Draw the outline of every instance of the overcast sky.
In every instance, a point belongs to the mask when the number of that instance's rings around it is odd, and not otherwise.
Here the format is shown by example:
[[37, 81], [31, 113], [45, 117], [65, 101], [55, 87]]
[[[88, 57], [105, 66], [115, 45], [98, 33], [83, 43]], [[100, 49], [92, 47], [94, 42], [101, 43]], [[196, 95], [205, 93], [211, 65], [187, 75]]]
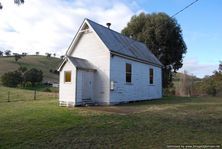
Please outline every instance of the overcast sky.
[[[88, 18], [99, 23], [105, 25], [107, 21], [112, 23], [111, 28], [119, 32], [125, 27], [131, 16], [143, 12], [149, 13], [156, 12], [164, 12], [171, 16], [172, 15], [192, 2], [194, 0], [165, 0], [163, 3], [163, 0], [108, 0], [25, 0], [25, 4], [18, 6], [13, 3], [13, 0], [0, 0], [4, 8], [0, 12], [0, 50], [9, 49], [16, 53], [26, 52], [33, 55], [37, 50], [41, 54], [45, 54], [47, 52], [55, 53], [63, 56], [84, 18]], [[218, 68], [219, 60], [222, 60], [222, 26], [222, 21], [221, 17], [222, 11], [221, 7], [222, 5], [222, 0], [216, 0], [212, 1], [208, 0], [199, 0], [197, 3], [180, 14], [176, 16], [177, 21], [182, 26], [184, 39], [187, 45], [188, 49], [184, 59], [184, 67], [179, 71], [187, 70], [188, 72], [201, 77], [208, 75]]]

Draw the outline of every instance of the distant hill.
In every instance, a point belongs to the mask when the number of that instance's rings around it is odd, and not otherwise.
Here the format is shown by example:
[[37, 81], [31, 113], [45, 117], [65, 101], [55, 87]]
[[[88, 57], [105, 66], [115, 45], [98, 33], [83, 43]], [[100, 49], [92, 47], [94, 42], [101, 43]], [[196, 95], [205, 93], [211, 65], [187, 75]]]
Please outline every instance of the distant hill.
[[0, 76], [7, 72], [16, 70], [18, 69], [20, 65], [28, 68], [29, 69], [34, 68], [39, 69], [43, 71], [44, 79], [42, 80], [47, 81], [54, 82], [58, 82], [60, 76], [50, 72], [50, 68], [52, 70], [56, 70], [61, 61], [61, 59], [53, 57], [48, 58], [45, 56], [34, 56], [28, 55], [24, 57], [23, 57], [16, 62], [14, 57], [0, 57]]

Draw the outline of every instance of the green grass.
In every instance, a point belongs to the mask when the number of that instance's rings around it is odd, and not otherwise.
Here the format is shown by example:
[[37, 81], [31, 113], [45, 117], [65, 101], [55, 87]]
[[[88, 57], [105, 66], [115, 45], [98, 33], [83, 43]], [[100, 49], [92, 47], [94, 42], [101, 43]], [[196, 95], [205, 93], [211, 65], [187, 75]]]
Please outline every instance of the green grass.
[[28, 55], [28, 56], [23, 57], [16, 62], [15, 61], [14, 57], [0, 57], [0, 76], [7, 72], [16, 70], [18, 69], [20, 65], [29, 69], [34, 68], [39, 69], [43, 71], [44, 79], [44, 80], [54, 82], [58, 82], [58, 75], [54, 74], [49, 72], [50, 69], [54, 70], [57, 69], [58, 66], [61, 61], [61, 59], [52, 57], [50, 58], [45, 57], [47, 56], [32, 56]]
[[[39, 100], [30, 100], [14, 102], [0, 102], [0, 148], [166, 148], [166, 144], [222, 144], [222, 99], [209, 97], [192, 98], [170, 97], [164, 98], [160, 100], [150, 101], [143, 102], [118, 106], [104, 107], [102, 108], [112, 108], [118, 110], [128, 109], [137, 111], [139, 113], [130, 113], [126, 114], [102, 112], [99, 107], [90, 108], [84, 107], [67, 108], [58, 106], [58, 101], [52, 96], [46, 96], [45, 93], [39, 93], [46, 97]], [[2, 97], [2, 92], [6, 92], [7, 88], [0, 88], [0, 101]], [[24, 98], [29, 95], [24, 91]]]

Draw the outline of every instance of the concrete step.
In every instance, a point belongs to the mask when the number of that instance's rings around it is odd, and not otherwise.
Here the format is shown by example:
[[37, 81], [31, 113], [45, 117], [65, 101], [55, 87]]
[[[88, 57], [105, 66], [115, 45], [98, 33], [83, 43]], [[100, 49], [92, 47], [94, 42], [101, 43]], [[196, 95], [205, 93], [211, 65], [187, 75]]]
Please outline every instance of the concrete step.
[[90, 99], [82, 99], [82, 105], [85, 106], [92, 106], [96, 104]]

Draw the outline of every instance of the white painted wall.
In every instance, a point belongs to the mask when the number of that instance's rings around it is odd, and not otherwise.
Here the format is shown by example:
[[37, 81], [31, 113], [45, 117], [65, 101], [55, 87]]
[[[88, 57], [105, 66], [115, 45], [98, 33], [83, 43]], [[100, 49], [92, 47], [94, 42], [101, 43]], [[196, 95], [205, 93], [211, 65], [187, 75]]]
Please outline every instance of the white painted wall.
[[[92, 100], [100, 104], [113, 104], [121, 102], [125, 102], [135, 100], [142, 100], [153, 99], [162, 97], [162, 72], [161, 68], [123, 58], [118, 56], [110, 57], [110, 52], [98, 36], [92, 30], [91, 32], [83, 33], [71, 51], [73, 51], [70, 56], [82, 58], [87, 60], [93, 64], [96, 67], [97, 71], [93, 73], [93, 81], [94, 85], [93, 90], [93, 98]], [[82, 92], [83, 72], [82, 70], [76, 70], [72, 64], [66, 63], [60, 74], [60, 101], [70, 101], [75, 102], [75, 95], [76, 97], [76, 105], [81, 104], [84, 92]], [[130, 85], [125, 83], [125, 66], [126, 62], [132, 64], [132, 84]], [[72, 70], [72, 83], [68, 84], [64, 84], [64, 70]], [[149, 68], [154, 68], [154, 84], [152, 85], [149, 84]], [[110, 91], [110, 80], [115, 82], [113, 91]], [[76, 73], [77, 75], [77, 83], [76, 81]], [[76, 82], [77, 86], [74, 86]], [[77, 73], [73, 72], [77, 71]]]
[[[68, 104], [73, 104], [74, 106], [75, 102], [75, 97], [76, 91], [75, 93], [76, 83], [76, 69], [68, 60], [60, 72], [59, 83], [60, 81], [59, 86], [59, 100], [60, 102], [64, 102]], [[71, 71], [71, 82], [64, 82], [64, 76], [65, 78], [64, 73], [66, 71]]]
[[[110, 91], [110, 95], [111, 103], [125, 102], [135, 100], [145, 100], [150, 99], [161, 98], [162, 96], [162, 77], [161, 68], [138, 62], [126, 59], [121, 57], [115, 56], [114, 55], [111, 59], [110, 67], [111, 71], [110, 69], [111, 74], [110, 75], [111, 81], [114, 81], [114, 90]], [[132, 84], [126, 84], [125, 79], [125, 64], [128, 63], [132, 65]], [[149, 84], [149, 68], [153, 68], [154, 70], [154, 84], [152, 85]]]
[[75, 47], [71, 56], [86, 59], [97, 67], [97, 71], [94, 74], [94, 86], [93, 91], [94, 95], [93, 96], [93, 100], [99, 103], [104, 104], [109, 104], [109, 95], [110, 71], [110, 53], [109, 51], [99, 38], [94, 32], [91, 32], [87, 33], [83, 33]]

